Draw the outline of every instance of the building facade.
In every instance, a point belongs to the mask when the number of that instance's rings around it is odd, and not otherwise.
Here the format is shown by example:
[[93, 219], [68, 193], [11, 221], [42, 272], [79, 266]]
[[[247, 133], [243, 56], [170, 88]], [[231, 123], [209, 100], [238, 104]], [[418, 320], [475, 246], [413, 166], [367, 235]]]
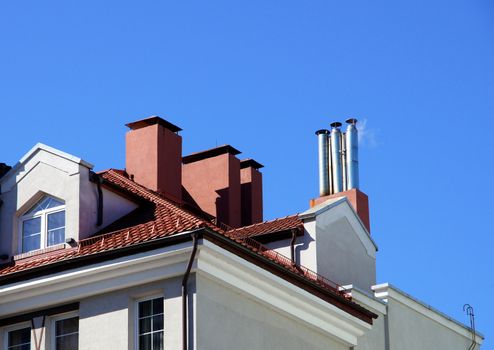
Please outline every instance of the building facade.
[[38, 143], [14, 167], [0, 166], [0, 342], [3, 349], [196, 349], [213, 350], [232, 349], [478, 349], [482, 341], [481, 335], [389, 284], [376, 284], [376, 244], [371, 236], [367, 196], [358, 189], [358, 158], [350, 152], [352, 130], [340, 135], [341, 170], [333, 171], [337, 161], [331, 161], [331, 144], [338, 137], [336, 124], [331, 132], [321, 132], [323, 168], [323, 191], [306, 212], [266, 222], [262, 219], [262, 165], [251, 159], [238, 159], [239, 151], [228, 145], [183, 156], [180, 128], [158, 117], [152, 117], [127, 124], [129, 130], [126, 135], [126, 169], [94, 172], [91, 164], [79, 158]]

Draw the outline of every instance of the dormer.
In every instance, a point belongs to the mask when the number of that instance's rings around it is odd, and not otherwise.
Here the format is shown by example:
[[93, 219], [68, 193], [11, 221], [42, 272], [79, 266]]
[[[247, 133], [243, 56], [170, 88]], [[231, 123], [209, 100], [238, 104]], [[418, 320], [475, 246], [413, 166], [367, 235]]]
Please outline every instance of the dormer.
[[93, 234], [120, 217], [128, 213], [137, 207], [135, 203], [101, 187], [94, 178], [98, 176], [92, 173], [93, 165], [79, 158], [42, 144], [37, 144], [11, 169], [0, 178], [0, 199], [3, 204], [0, 207], [0, 255], [19, 258], [57, 249], [62, 249], [71, 247], [65, 242], [76, 242]]

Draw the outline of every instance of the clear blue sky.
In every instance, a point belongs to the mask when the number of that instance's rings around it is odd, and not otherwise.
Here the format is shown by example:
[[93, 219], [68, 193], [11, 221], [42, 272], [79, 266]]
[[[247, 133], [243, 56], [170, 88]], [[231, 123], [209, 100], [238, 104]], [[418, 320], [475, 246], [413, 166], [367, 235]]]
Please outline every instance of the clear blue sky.
[[494, 266], [493, 258], [494, 232], [491, 221], [494, 216], [493, 163], [494, 139], [494, 4], [491, 0], [398, 1], [220, 1], [44, 1], [2, 1], [0, 7], [0, 161], [13, 164], [38, 141], [81, 157], [95, 164], [97, 169], [124, 167], [124, 123], [157, 113], [183, 128], [184, 154], [228, 143], [264, 164], [265, 217], [269, 219], [306, 210], [309, 199], [317, 195], [317, 147], [314, 132], [333, 121], [355, 116], [366, 123], [361, 155], [361, 186], [370, 195], [372, 234], [380, 249], [378, 256], [378, 281], [390, 282], [461, 321], [468, 322], [461, 308], [465, 302], [475, 307], [478, 328], [488, 337], [484, 349], [494, 349]]

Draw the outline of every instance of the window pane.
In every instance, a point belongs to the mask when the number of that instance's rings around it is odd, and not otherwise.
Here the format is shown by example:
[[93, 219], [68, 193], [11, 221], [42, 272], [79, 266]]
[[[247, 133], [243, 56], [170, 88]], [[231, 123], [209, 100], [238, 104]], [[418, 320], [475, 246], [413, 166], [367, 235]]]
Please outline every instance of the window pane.
[[163, 332], [159, 332], [157, 333], [153, 333], [153, 350], [163, 350]]
[[163, 330], [163, 315], [153, 316], [153, 331], [156, 331]]
[[63, 243], [65, 240], [65, 211], [54, 213], [48, 215], [48, 225], [47, 242], [47, 246]]
[[151, 317], [147, 317], [145, 318], [139, 319], [139, 334], [142, 334], [151, 332]]
[[37, 212], [48, 209], [53, 208], [64, 205], [64, 202], [48, 196], [45, 196], [30, 209], [26, 214], [36, 213]]
[[25, 344], [23, 345], [16, 346], [10, 347], [9, 346], [8, 350], [30, 350], [30, 344]]
[[47, 242], [47, 246], [50, 246], [62, 243], [64, 243], [65, 239], [65, 229], [63, 228], [61, 229], [53, 230], [48, 232]]
[[164, 321], [163, 308], [164, 298], [160, 297], [152, 300], [147, 300], [138, 303], [138, 323], [139, 345], [139, 350], [146, 349], [158, 350], [163, 348], [163, 328]]
[[139, 303], [139, 318], [141, 318], [147, 316], [151, 316], [151, 309], [152, 301], [150, 300], [148, 301], [144, 301]]
[[24, 220], [22, 224], [22, 252], [26, 252], [40, 248], [40, 242], [41, 220], [40, 216], [29, 220]]
[[55, 326], [56, 346], [56, 350], [78, 350], [78, 333], [79, 317], [73, 317], [56, 321]]
[[29, 350], [30, 346], [31, 330], [32, 329], [28, 327], [26, 328], [20, 329], [12, 331], [8, 333], [8, 349], [18, 349], [20, 350], [25, 348]]
[[40, 248], [40, 236], [39, 234], [35, 236], [31, 236], [23, 239], [22, 247], [22, 251], [23, 253], [38, 249]]
[[56, 350], [77, 350], [78, 348], [78, 335], [77, 333], [69, 335], [63, 336], [56, 338]]
[[151, 350], [151, 335], [149, 334], [147, 335], [143, 335], [139, 336], [139, 350]]
[[78, 332], [78, 328], [79, 318], [77, 317], [71, 317], [73, 318], [63, 319], [56, 322], [56, 336], [59, 336], [72, 333], [76, 333]]
[[38, 234], [40, 234], [41, 228], [41, 217], [37, 217], [32, 219], [26, 220], [23, 221], [23, 237], [26, 237]]
[[158, 298], [153, 300], [153, 314], [159, 314], [163, 313], [163, 298]]
[[54, 213], [48, 215], [48, 230], [58, 229], [61, 228], [65, 227], [65, 211], [62, 211]]

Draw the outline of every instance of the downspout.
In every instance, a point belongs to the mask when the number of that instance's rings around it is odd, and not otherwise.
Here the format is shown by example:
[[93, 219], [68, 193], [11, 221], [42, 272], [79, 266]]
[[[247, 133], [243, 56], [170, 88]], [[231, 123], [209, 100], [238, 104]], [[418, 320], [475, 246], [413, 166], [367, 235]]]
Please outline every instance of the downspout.
[[193, 232], [191, 236], [193, 241], [193, 247], [186, 271], [183, 277], [182, 284], [182, 321], [183, 343], [183, 350], [188, 350], [188, 343], [187, 339], [188, 335], [188, 330], [187, 323], [188, 325], [187, 308], [187, 302], [188, 290], [187, 286], [188, 280], [192, 266], [197, 250], [198, 241], [197, 238], [197, 232]]
[[292, 232], [292, 236], [290, 244], [290, 249], [292, 265], [296, 265], [295, 256], [295, 243], [297, 234], [297, 230], [296, 229], [292, 229], [291, 232]]
[[103, 180], [99, 175], [91, 171], [90, 174], [90, 181], [96, 183], [97, 187], [98, 196], [97, 203], [97, 220], [96, 224], [99, 228], [103, 223], [103, 193], [101, 187]]

